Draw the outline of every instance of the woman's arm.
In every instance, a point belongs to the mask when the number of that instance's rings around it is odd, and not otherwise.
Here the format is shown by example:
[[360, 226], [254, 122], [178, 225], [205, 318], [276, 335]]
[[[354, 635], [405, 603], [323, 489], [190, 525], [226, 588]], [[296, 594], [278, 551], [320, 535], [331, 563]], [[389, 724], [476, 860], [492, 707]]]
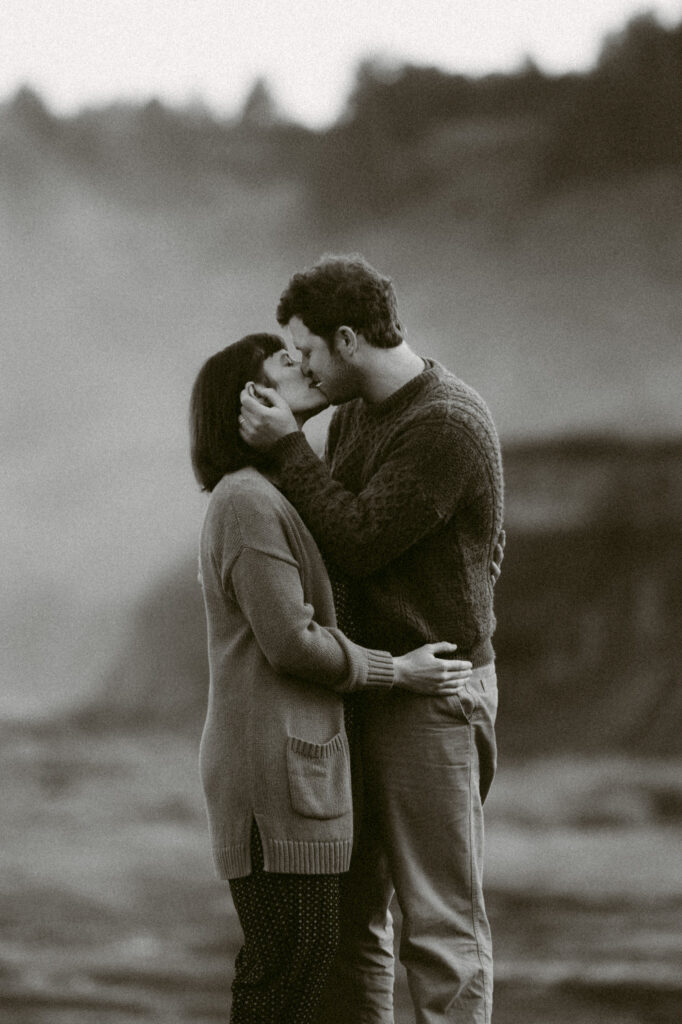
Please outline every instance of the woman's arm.
[[319, 684], [338, 691], [349, 691], [371, 686], [390, 688], [394, 682], [393, 659], [387, 652], [367, 650], [356, 645], [335, 628], [322, 626], [315, 621], [313, 607], [305, 601], [298, 565], [293, 562], [252, 547], [244, 547], [232, 565], [229, 580], [234, 596], [250, 626], [263, 655], [276, 672]]
[[428, 644], [404, 655], [394, 658], [387, 652], [364, 648], [352, 642], [339, 629], [319, 625], [315, 620], [313, 607], [305, 601], [298, 567], [292, 562], [254, 548], [244, 547], [231, 567], [230, 582], [235, 598], [253, 631], [255, 639], [269, 664], [279, 673], [325, 686], [340, 693], [370, 687], [389, 688], [393, 685], [426, 695], [452, 696], [471, 674], [471, 664], [454, 659], [455, 646], [450, 644]]

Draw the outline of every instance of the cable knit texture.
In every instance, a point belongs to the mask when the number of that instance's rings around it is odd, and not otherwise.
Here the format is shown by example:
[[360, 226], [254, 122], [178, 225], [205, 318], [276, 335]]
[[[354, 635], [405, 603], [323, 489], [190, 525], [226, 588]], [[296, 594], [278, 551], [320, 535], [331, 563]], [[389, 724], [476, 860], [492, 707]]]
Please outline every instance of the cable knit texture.
[[290, 503], [264, 476], [250, 468], [225, 476], [211, 494], [200, 538], [200, 564], [208, 630], [210, 677], [208, 709], [200, 749], [200, 765], [217, 874], [226, 880], [251, 873], [250, 833], [255, 818], [261, 835], [266, 872], [337, 873], [348, 869], [352, 842], [352, 821], [349, 753], [340, 694], [369, 687], [392, 687], [393, 663], [387, 651], [362, 649], [337, 630], [330, 583], [316, 543]]
[[348, 621], [357, 623], [353, 638], [371, 647], [380, 644], [398, 655], [429, 641], [446, 640], [457, 644], [461, 656], [469, 657], [477, 667], [494, 659], [491, 639], [495, 626], [490, 560], [503, 522], [503, 485], [500, 446], [491, 415], [479, 394], [437, 363], [427, 359], [425, 370], [384, 401], [373, 405], [358, 399], [338, 408], [329, 427], [326, 464], [317, 458], [301, 432], [286, 435], [270, 452], [281, 476], [281, 487], [299, 511], [319, 545], [339, 592], [344, 589]]

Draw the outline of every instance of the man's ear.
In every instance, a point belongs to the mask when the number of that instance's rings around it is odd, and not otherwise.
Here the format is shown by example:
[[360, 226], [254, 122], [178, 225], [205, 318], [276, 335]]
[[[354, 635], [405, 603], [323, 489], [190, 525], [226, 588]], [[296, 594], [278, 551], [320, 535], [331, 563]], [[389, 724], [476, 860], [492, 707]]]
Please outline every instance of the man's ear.
[[333, 340], [334, 351], [342, 358], [347, 360], [351, 359], [356, 355], [358, 348], [358, 337], [355, 331], [350, 327], [342, 324], [335, 332]]

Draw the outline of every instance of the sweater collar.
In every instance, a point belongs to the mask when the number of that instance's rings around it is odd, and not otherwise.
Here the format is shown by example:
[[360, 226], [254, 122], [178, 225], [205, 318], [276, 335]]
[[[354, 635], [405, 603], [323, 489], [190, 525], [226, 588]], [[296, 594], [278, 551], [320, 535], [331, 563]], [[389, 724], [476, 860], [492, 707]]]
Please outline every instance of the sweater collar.
[[408, 404], [438, 377], [439, 366], [434, 360], [423, 357], [424, 369], [395, 392], [382, 401], [374, 403], [370, 403], [363, 400], [362, 405], [365, 414], [372, 419], [378, 419], [391, 414]]

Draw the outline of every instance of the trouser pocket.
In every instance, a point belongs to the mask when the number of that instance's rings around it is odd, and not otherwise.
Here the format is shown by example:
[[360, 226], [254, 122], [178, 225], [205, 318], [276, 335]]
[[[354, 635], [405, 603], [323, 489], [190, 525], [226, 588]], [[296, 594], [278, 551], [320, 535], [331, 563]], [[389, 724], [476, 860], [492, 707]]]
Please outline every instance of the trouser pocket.
[[465, 685], [460, 689], [459, 693], [447, 699], [456, 716], [459, 717], [467, 722], [471, 722], [472, 717], [478, 706], [478, 695]]

